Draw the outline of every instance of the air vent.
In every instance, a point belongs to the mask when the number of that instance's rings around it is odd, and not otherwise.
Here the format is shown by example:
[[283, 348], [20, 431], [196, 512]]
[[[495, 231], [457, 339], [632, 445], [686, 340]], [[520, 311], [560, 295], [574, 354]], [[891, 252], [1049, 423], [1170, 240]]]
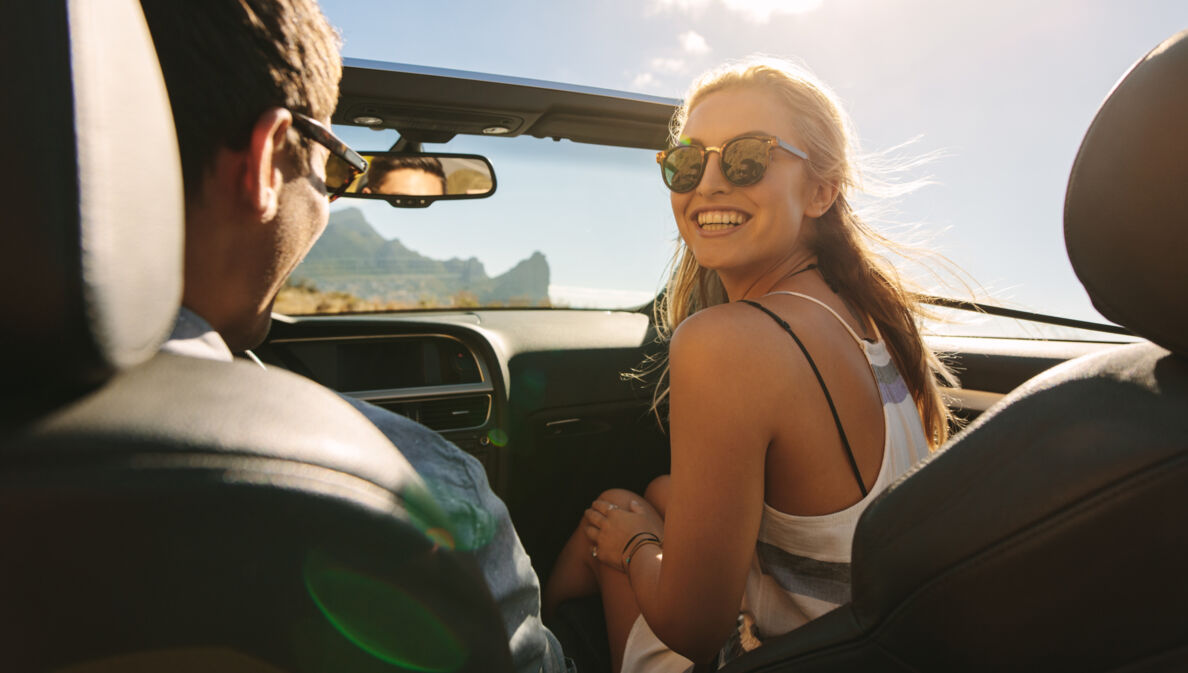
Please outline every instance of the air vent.
[[481, 426], [486, 422], [490, 412], [491, 400], [490, 395], [483, 394], [457, 397], [411, 400], [374, 401], [377, 405], [417, 421], [430, 428], [439, 431], [455, 430]]

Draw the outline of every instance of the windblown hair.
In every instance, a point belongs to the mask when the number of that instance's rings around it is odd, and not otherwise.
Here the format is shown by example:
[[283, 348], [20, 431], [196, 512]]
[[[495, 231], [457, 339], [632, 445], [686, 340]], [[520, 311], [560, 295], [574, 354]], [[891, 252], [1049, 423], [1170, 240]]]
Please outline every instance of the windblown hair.
[[[691, 110], [712, 93], [737, 88], [752, 88], [772, 93], [785, 103], [809, 158], [806, 163], [810, 178], [838, 187], [838, 197], [832, 206], [818, 219], [808, 238], [823, 277], [854, 309], [874, 320], [919, 410], [931, 448], [935, 449], [947, 439], [951, 414], [942, 397], [938, 380], [956, 381], [937, 356], [924, 344], [917, 324], [923, 310], [913, 293], [908, 291], [892, 264], [874, 252], [876, 244], [907, 259], [918, 257], [916, 250], [894, 243], [869, 227], [854, 210], [848, 198], [859, 189], [859, 170], [852, 153], [857, 144], [851, 122], [831, 91], [801, 67], [782, 61], [753, 59], [710, 71], [694, 82], [671, 122], [671, 141], [678, 143]], [[674, 256], [667, 289], [653, 311], [660, 338], [666, 341], [685, 318], [705, 308], [730, 301], [717, 273], [700, 265], [682, 240]], [[661, 371], [654, 398], [654, 409], [668, 396], [667, 361], [661, 361], [648, 369]]]
[[[313, 0], [141, 0], [168, 90], [178, 139], [187, 202], [195, 199], [220, 147], [237, 150], [247, 147], [254, 123], [265, 110], [278, 106], [321, 120], [327, 119], [335, 109], [342, 68], [339, 37]], [[309, 166], [309, 140], [290, 130], [297, 166]]]

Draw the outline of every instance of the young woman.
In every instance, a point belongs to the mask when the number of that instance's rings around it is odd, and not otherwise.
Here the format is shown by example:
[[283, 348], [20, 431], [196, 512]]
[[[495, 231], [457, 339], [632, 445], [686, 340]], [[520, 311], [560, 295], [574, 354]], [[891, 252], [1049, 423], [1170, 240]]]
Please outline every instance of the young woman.
[[564, 600], [599, 591], [603, 597], [615, 671], [687, 670], [696, 662], [723, 661], [775, 635], [785, 633], [849, 600], [850, 547], [858, 517], [875, 495], [946, 438], [948, 417], [935, 377], [948, 374], [919, 337], [915, 304], [889, 265], [871, 252], [870, 241], [884, 242], [857, 217], [846, 198], [857, 183], [848, 120], [830, 92], [804, 72], [783, 62], [751, 62], [710, 72], [695, 83], [673, 121], [673, 148], [658, 156], [683, 245], [657, 321], [670, 339], [667, 394], [670, 413], [672, 475], [655, 480], [644, 498], [625, 491], [608, 491], [595, 501], [561, 555], [546, 591], [546, 611]]

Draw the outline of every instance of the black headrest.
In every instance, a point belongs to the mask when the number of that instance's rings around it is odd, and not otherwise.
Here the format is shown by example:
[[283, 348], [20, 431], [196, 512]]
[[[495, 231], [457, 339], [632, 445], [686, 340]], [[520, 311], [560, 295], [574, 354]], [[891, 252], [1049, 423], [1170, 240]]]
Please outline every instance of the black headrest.
[[1188, 262], [1184, 259], [1188, 248], [1188, 31], [1182, 31], [1161, 44], [1134, 65], [1111, 92], [1089, 128], [1073, 166], [1065, 204], [1065, 239], [1071, 263], [1098, 310], [1106, 317], [1181, 355], [1188, 353]]
[[0, 345], [0, 367], [10, 388], [26, 396], [90, 387], [119, 370], [152, 357], [171, 327], [181, 293], [183, 202], [178, 152], [166, 90], [146, 24], [137, 1], [42, 0], [6, 15], [0, 47], [0, 89], [6, 96], [0, 108], [0, 128], [4, 129], [4, 179], [0, 181], [0, 285], [0, 310], [4, 323]]

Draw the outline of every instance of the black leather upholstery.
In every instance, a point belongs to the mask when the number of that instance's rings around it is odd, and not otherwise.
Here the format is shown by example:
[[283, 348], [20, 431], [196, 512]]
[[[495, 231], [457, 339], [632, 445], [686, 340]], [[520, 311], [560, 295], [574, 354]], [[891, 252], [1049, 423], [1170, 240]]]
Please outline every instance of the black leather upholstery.
[[1172, 350], [1148, 343], [1120, 347], [1063, 364], [1024, 384], [870, 505], [858, 524], [852, 556], [852, 602], [732, 663], [727, 671], [1105, 671], [1188, 670], [1188, 580], [1188, 528], [1181, 519], [1188, 510], [1188, 346], [1184, 290], [1188, 285], [1188, 268], [1182, 260], [1188, 237], [1188, 34], [1174, 36], [1138, 63], [1104, 104], [1083, 145], [1070, 182], [1065, 218], [1066, 239], [1076, 270], [1103, 313]]
[[471, 557], [449, 551], [448, 524], [408, 462], [375, 427], [332, 392], [288, 372], [154, 353], [171, 326], [179, 297], [182, 214], [180, 172], [164, 88], [136, 0], [44, 0], [10, 13], [0, 41], [11, 64], [44, 58], [24, 69], [5, 66], [2, 82], [9, 104], [1, 107], [10, 137], [0, 195], [16, 208], [1, 215], [0, 268], [31, 292], [3, 296], [6, 408], [0, 435], [0, 523], [6, 552], [0, 556], [0, 603], [7, 615], [0, 630], [0, 670], [15, 671], [175, 670], [186, 661], [204, 661], [218, 671], [233, 660], [244, 670], [327, 671], [510, 670], [504, 624]]
[[1103, 315], [1169, 349], [1182, 354], [1188, 352], [1188, 299], [1185, 295], [1184, 255], [1188, 248], [1188, 122], [1188, 29], [1166, 40], [1135, 65], [1104, 102], [1086, 134], [1071, 172], [1065, 205], [1065, 239], [1071, 263], [1094, 304]]
[[0, 125], [5, 135], [4, 181], [0, 181], [4, 242], [0, 247], [0, 314], [5, 322], [0, 334], [0, 362], [10, 387], [19, 381], [20, 392], [2, 412], [5, 417], [18, 416], [31, 406], [96, 384], [116, 370], [148, 359], [169, 330], [180, 299], [182, 252], [182, 191], [176, 143], [163, 81], [136, 2], [96, 3], [36, 2], [7, 13], [0, 48], [4, 64], [0, 80], [7, 104], [0, 106]]

